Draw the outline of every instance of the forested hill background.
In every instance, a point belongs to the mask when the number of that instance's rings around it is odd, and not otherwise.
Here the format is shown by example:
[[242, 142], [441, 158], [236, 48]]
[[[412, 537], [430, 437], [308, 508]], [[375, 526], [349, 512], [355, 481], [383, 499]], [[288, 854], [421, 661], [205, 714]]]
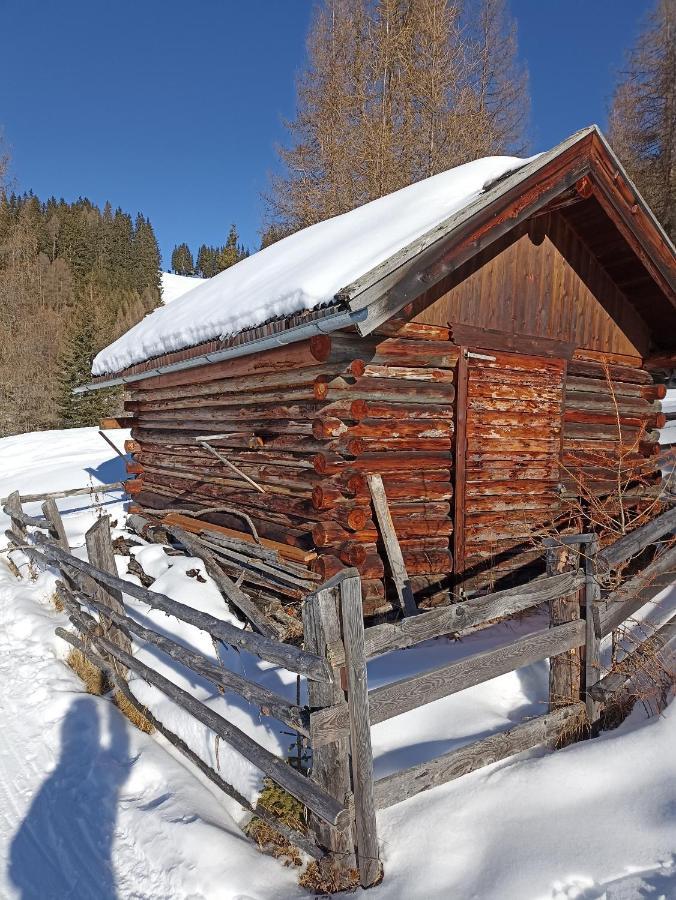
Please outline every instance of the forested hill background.
[[150, 220], [139, 214], [135, 218], [107, 203], [103, 210], [85, 198], [72, 203], [52, 198], [44, 202], [32, 195], [4, 195], [0, 192], [0, 395], [0, 435], [94, 423], [98, 416], [112, 410], [117, 402], [116, 394], [98, 392], [76, 400], [71, 394], [72, 387], [88, 380], [92, 356], [128, 329], [160, 303], [160, 253]]

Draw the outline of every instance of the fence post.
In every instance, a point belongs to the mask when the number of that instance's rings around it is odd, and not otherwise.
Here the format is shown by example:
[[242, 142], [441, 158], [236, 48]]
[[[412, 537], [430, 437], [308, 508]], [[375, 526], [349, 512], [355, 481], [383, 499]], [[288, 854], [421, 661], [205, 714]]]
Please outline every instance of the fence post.
[[41, 507], [44, 516], [48, 523], [49, 528], [49, 532], [56, 540], [59, 545], [65, 550], [69, 551], [69, 544], [62, 519], [55, 501], [53, 498], [46, 499]]
[[27, 536], [27, 530], [23, 523], [18, 519], [13, 517], [12, 513], [17, 513], [21, 514], [23, 512], [20, 494], [18, 491], [14, 491], [8, 496], [5, 504], [5, 508], [10, 517], [12, 531], [25, 543]]
[[350, 723], [351, 766], [354, 798], [357, 845], [357, 856], [361, 885], [368, 888], [381, 878], [381, 866], [379, 858], [374, 795], [374, 783], [366, 663], [364, 640], [363, 613], [360, 576], [356, 573], [342, 579], [340, 591], [342, 624], [346, 666], [347, 694]]
[[[329, 658], [329, 647], [341, 642], [341, 632], [338, 611], [340, 588], [339, 576], [305, 599], [302, 609], [305, 649], [320, 656]], [[349, 759], [349, 741], [345, 737], [312, 751], [312, 779], [348, 808], [352, 801]], [[352, 821], [343, 830], [329, 825], [311, 813], [310, 824], [319, 844], [329, 851], [327, 862], [348, 886], [356, 868]], [[344, 694], [341, 687], [340, 668], [333, 667], [333, 679], [331, 684], [308, 679], [308, 699], [311, 707], [325, 707], [344, 702]]]
[[599, 604], [601, 593], [597, 572], [598, 538], [594, 537], [587, 547], [587, 553], [585, 557], [585, 607], [586, 629], [585, 658], [585, 675], [584, 682], [586, 707], [591, 736], [593, 736], [600, 712], [600, 704], [594, 700], [590, 693], [590, 688], [600, 680], [601, 674], [600, 651], [601, 639], [599, 615]]
[[[98, 568], [117, 576], [117, 568], [115, 562], [108, 515], [98, 519], [94, 525], [87, 531], [85, 538], [89, 561]], [[92, 586], [94, 590], [94, 596], [101, 604], [110, 608], [122, 615], [125, 613], [121, 592], [104, 586], [96, 582]], [[110, 621], [104, 620], [102, 624], [105, 636], [121, 649], [131, 655], [131, 640], [121, 630], [113, 625]], [[118, 674], [126, 677], [127, 669], [115, 660], [110, 660]]]
[[[580, 699], [580, 655], [578, 650], [571, 650], [550, 659], [549, 706], [550, 711], [572, 704]], [[550, 601], [550, 627], [580, 619], [580, 592], [575, 593]], [[573, 567], [577, 568], [578, 546], [570, 544], [564, 544], [560, 546], [550, 547], [547, 551], [547, 575], [554, 575], [572, 568], [571, 563], [564, 555], [569, 549], [575, 555], [576, 561]]]

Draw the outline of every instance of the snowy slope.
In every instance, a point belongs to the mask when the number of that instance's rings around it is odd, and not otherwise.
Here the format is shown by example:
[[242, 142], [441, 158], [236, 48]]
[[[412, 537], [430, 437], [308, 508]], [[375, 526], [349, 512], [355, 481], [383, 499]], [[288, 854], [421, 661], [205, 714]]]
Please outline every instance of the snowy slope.
[[206, 279], [196, 277], [179, 275], [169, 272], [161, 272], [161, 287], [162, 303], [166, 305], [174, 301], [186, 293], [204, 282]]
[[[52, 631], [66, 619], [49, 605], [55, 577], [47, 573], [16, 580], [0, 555], [0, 898], [97, 898], [282, 900], [305, 896], [295, 885], [296, 873], [257, 853], [238, 831], [241, 811], [175, 758], [161, 739], [140, 734], [106, 701], [83, 695], [78, 681], [61, 661], [67, 650]], [[367, 895], [375, 900], [440, 900], [451, 897], [493, 900], [676, 898], [676, 717], [673, 705], [662, 719], [644, 720], [640, 708], [620, 730], [553, 754], [538, 752], [496, 764], [378, 814], [378, 825], [387, 878]], [[377, 777], [437, 755], [543, 711], [547, 695], [547, 665], [538, 663], [373, 727], [372, 734]], [[92, 470], [108, 479], [120, 464], [92, 428], [0, 440], [0, 494], [88, 483]], [[474, 653], [543, 626], [537, 615], [484, 631], [458, 642], [442, 639], [371, 661], [368, 674], [371, 687]], [[253, 798], [261, 781], [257, 773], [206, 730], [183, 718], [168, 700], [136, 680], [131, 688], [206, 759]], [[221, 694], [160, 655], [138, 646], [135, 652], [274, 751], [282, 754], [292, 739], [246, 704]], [[186, 574], [197, 562], [165, 555], [159, 546], [149, 545], [134, 551], [158, 589], [226, 619], [229, 615], [211, 580], [199, 583]], [[244, 654], [228, 653], [221, 662], [291, 697], [296, 683], [287, 673]], [[214, 659], [214, 648], [203, 634], [126, 598], [130, 612]], [[76, 544], [99, 510], [82, 497], [60, 502], [71, 544]], [[666, 591], [658, 619], [653, 606], [646, 611], [659, 622], [674, 613], [676, 591]], [[107, 510], [123, 525], [121, 499], [111, 498]], [[127, 560], [118, 556], [119, 571], [125, 574]]]
[[157, 309], [97, 356], [91, 369], [94, 375], [115, 372], [154, 356], [187, 347], [261, 324], [271, 318], [313, 308], [332, 299], [339, 290], [454, 213], [468, 205], [482, 190], [486, 183], [524, 164], [525, 160], [503, 156], [480, 159], [444, 172], [369, 203], [357, 209], [302, 230], [243, 260], [215, 276], [166, 307]]

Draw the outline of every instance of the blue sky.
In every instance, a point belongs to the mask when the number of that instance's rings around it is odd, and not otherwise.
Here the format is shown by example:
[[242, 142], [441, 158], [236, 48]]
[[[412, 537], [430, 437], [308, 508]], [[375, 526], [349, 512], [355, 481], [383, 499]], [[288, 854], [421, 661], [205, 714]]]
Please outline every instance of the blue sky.
[[[294, 77], [303, 64], [306, 32], [313, 4], [307, 0], [101, 0], [0, 0], [0, 124], [13, 159], [12, 172], [18, 189], [73, 199], [81, 195], [151, 217], [167, 266], [172, 245], [185, 239], [195, 251], [200, 243], [223, 243], [231, 222], [236, 222], [246, 245], [257, 248], [266, 178], [276, 165], [274, 146], [284, 139], [283, 118], [294, 114]], [[639, 0], [510, 0], [518, 25], [521, 50], [530, 70], [532, 105], [532, 150], [545, 149], [591, 121], [604, 125], [614, 77], [650, 3]]]

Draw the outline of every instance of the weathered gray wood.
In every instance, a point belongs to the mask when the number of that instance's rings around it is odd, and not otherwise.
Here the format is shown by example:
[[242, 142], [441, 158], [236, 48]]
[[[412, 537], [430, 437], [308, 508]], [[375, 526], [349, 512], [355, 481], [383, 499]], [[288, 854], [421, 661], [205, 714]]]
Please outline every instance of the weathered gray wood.
[[358, 868], [362, 887], [369, 887], [379, 879], [381, 874], [373, 792], [373, 763], [369, 715], [369, 704], [366, 663], [364, 648], [363, 612], [360, 579], [357, 574], [343, 580], [340, 589], [340, 600], [343, 641], [345, 649], [347, 686], [347, 703], [349, 708], [351, 764], [355, 811]]
[[43, 528], [48, 528], [48, 521], [42, 516], [32, 516], [27, 514], [22, 511], [21, 506], [11, 505], [9, 500], [3, 507], [3, 512], [11, 518], [13, 523], [17, 523], [23, 526], [31, 526]]
[[[77, 496], [111, 491], [124, 490], [124, 485], [121, 481], [94, 486], [31, 494], [24, 494], [20, 496], [20, 501], [24, 503], [31, 502], [36, 502], [51, 498], [55, 499], [73, 496]], [[5, 504], [10, 497], [0, 499], [0, 504]]]
[[[117, 576], [117, 569], [111, 535], [109, 516], [101, 516], [86, 533], [85, 539], [89, 561], [99, 569]], [[99, 604], [112, 610], [124, 617], [125, 613], [121, 591], [98, 582], [93, 586], [94, 598]], [[114, 643], [127, 653], [131, 653], [131, 640], [113, 624], [110, 618], [104, 616], [102, 623], [105, 635]], [[125, 676], [127, 672], [121, 671], [121, 675]]]
[[122, 615], [88, 596], [77, 597], [63, 585], [57, 585], [57, 593], [65, 605], [79, 601], [86, 606], [90, 607], [108, 618], [122, 630], [156, 646], [173, 659], [207, 679], [213, 684], [226, 690], [235, 692], [248, 701], [259, 706], [263, 715], [276, 718], [309, 737], [309, 716], [307, 711], [266, 688], [209, 661], [199, 654], [175, 642], [169, 638], [145, 627], [128, 616]]
[[[374, 725], [400, 714], [538, 661], [580, 646], [585, 643], [585, 624], [581, 619], [528, 635], [508, 645], [479, 653], [465, 659], [444, 665], [427, 672], [380, 687], [369, 693], [370, 723]], [[343, 704], [311, 713], [311, 734], [321, 741], [325, 731], [333, 737], [349, 728], [347, 707]]]
[[380, 530], [402, 612], [406, 616], [412, 616], [418, 613], [403, 557], [390, 512], [382, 479], [379, 474], [367, 474], [367, 479], [374, 509]]
[[190, 554], [202, 560], [208, 573], [226, 599], [248, 619], [260, 634], [270, 638], [278, 639], [280, 635], [278, 631], [259, 609], [251, 599], [236, 585], [221, 568], [212, 554], [196, 540], [182, 529], [172, 526], [167, 526], [167, 531], [183, 544]]
[[62, 518], [55, 502], [54, 498], [49, 498], [42, 503], [42, 512], [48, 524], [50, 533], [64, 550], [69, 550], [69, 544]]
[[[550, 661], [549, 684], [549, 710], [567, 705], [580, 699], [580, 672], [581, 660], [578, 648], [568, 648], [567, 652], [560, 655], [553, 655]], [[550, 612], [550, 624], [553, 628], [572, 621], [580, 620], [581, 610], [580, 596], [576, 591], [552, 600], [549, 604]], [[578, 550], [573, 544], [572, 548], [564, 547], [551, 547], [547, 552], [547, 574], [551, 575], [556, 572], [569, 570], [578, 565]], [[573, 552], [574, 562], [569, 556]]]
[[601, 590], [598, 582], [597, 569], [598, 539], [596, 539], [587, 545], [585, 556], [585, 570], [586, 578], [584, 595], [585, 601], [585, 626], [586, 630], [585, 653], [585, 697], [587, 718], [592, 730], [599, 717], [600, 709], [591, 692], [591, 688], [598, 682], [601, 676], [601, 635], [599, 605]]
[[599, 554], [599, 564], [609, 569], [614, 568], [635, 556], [651, 544], [671, 534], [676, 528], [676, 505], [670, 509], [646, 524], [627, 534], [611, 545], [603, 549]]
[[495, 619], [511, 615], [574, 591], [584, 583], [585, 577], [581, 570], [538, 579], [523, 586], [496, 592], [429, 611], [397, 623], [386, 623], [365, 629], [365, 651], [368, 659], [395, 650], [402, 649], [441, 635], [462, 632]]
[[671, 678], [676, 674], [676, 616], [674, 616], [645, 641], [623, 659], [617, 668], [610, 672], [596, 683], [591, 689], [592, 697], [601, 704], [606, 704], [614, 699], [617, 694], [621, 692], [635, 679], [642, 668], [640, 659], [647, 656], [650, 660], [649, 667], [655, 667], [656, 657], [660, 659], [662, 665]]
[[150, 606], [182, 620], [206, 632], [211, 636], [228, 644], [246, 649], [265, 660], [316, 680], [327, 681], [331, 679], [331, 669], [326, 660], [290, 645], [276, 642], [257, 634], [249, 632], [172, 599], [158, 592], [152, 591], [104, 571], [50, 544], [38, 532], [37, 538], [42, 552], [30, 548], [26, 552], [38, 561], [46, 562], [57, 561], [85, 573], [104, 585], [132, 596]]
[[660, 591], [673, 582], [676, 571], [676, 547], [672, 547], [661, 554], [640, 573], [626, 581], [619, 589], [608, 595], [600, 605], [600, 619], [601, 635], [605, 636], [617, 628], [647, 603]]
[[514, 727], [448, 753], [429, 761], [392, 774], [376, 781], [374, 791], [376, 808], [380, 809], [389, 807], [429, 789], [439, 786], [485, 766], [557, 739], [563, 731], [576, 729], [581, 725], [584, 717], [584, 704], [578, 703], [554, 711], [531, 720], [525, 721]]
[[15, 491], [6, 498], [3, 507], [3, 511], [10, 517], [11, 523], [11, 529], [14, 534], [13, 541], [18, 536], [20, 544], [26, 541], [27, 534], [24, 520], [26, 515], [23, 513], [21, 499], [18, 491]]
[[[319, 816], [331, 824], [342, 824], [349, 814], [342, 805], [311, 781], [254, 741], [250, 737], [178, 686], [150, 668], [135, 657], [121, 649], [103, 636], [95, 636], [95, 643], [100, 650], [112, 656], [121, 664], [158, 689], [196, 719], [210, 729], [249, 761]], [[74, 645], [73, 635], [60, 628], [55, 632], [65, 640]]]
[[[339, 585], [322, 588], [304, 601], [302, 611], [305, 648], [318, 655], [326, 656], [328, 645], [340, 640], [340, 625], [338, 615]], [[346, 807], [350, 806], [352, 793], [349, 760], [349, 741], [343, 734], [337, 740], [322, 747], [312, 747], [312, 779]], [[344, 872], [356, 869], [355, 844], [352, 820], [343, 830], [331, 829], [315, 817], [310, 822], [320, 845], [330, 850], [332, 863]], [[344, 693], [340, 685], [340, 672], [334, 666], [332, 682], [307, 682], [310, 707], [326, 706], [343, 700]]]

